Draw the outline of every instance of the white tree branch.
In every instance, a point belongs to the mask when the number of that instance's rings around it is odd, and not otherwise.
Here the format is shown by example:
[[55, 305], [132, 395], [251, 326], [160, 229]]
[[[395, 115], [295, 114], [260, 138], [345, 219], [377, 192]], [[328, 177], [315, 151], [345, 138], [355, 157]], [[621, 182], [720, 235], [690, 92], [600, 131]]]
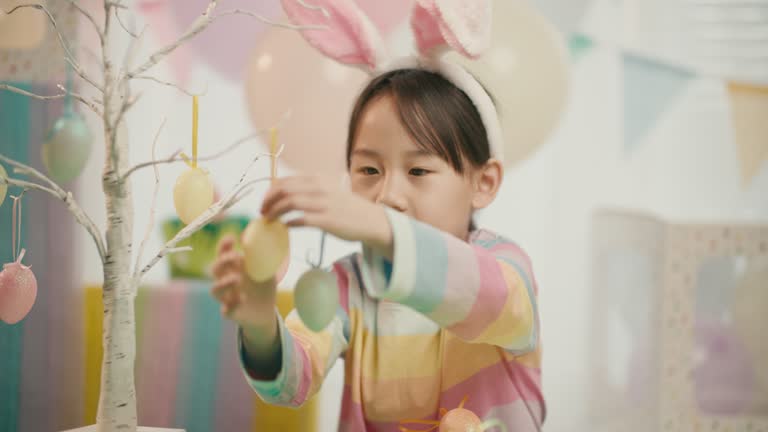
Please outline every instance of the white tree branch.
[[[106, 249], [100, 232], [90, 217], [86, 214], [75, 200], [70, 192], [66, 191], [48, 177], [31, 167], [0, 154], [0, 161], [4, 162], [14, 167], [14, 172], [31, 176], [39, 179], [51, 186], [48, 187], [34, 183], [21, 180], [8, 178], [7, 184], [34, 189], [46, 192], [63, 201], [78, 222], [86, 229], [93, 239], [103, 263], [106, 256]], [[0, 178], [0, 182], [4, 181]]]
[[211, 0], [203, 14], [201, 14], [175, 42], [169, 44], [152, 54], [147, 61], [136, 69], [128, 73], [126, 78], [131, 79], [142, 74], [157, 64], [181, 45], [188, 40], [195, 36], [209, 26], [214, 21], [224, 16], [231, 15], [244, 15], [252, 17], [270, 25], [297, 30], [324, 29], [328, 27], [324, 26], [300, 26], [275, 22], [255, 13], [239, 10], [230, 11], [214, 16], [213, 13], [218, 5], [218, 0]]
[[166, 81], [164, 81], [152, 76], [146, 76], [142, 75], [140, 76], [136, 76], [132, 79], [136, 79], [153, 81], [159, 84], [177, 89], [177, 90], [186, 95], [191, 97], [196, 95], [201, 96], [207, 93], [207, 83], [205, 88], [202, 92], [198, 93], [193, 93], [183, 88], [176, 84]]
[[257, 156], [251, 163], [245, 171], [235, 187], [224, 197], [212, 205], [202, 214], [188, 225], [181, 230], [169, 241], [164, 246], [144, 268], [140, 272], [138, 277], [142, 277], [145, 274], [166, 255], [177, 246], [179, 242], [183, 241], [209, 222], [220, 213], [234, 204], [235, 200], [240, 200], [243, 196], [242, 192], [256, 182], [270, 181], [271, 177], [263, 177], [243, 184], [247, 175], [255, 163], [258, 159]]
[[68, 95], [72, 97], [85, 105], [98, 115], [101, 115], [101, 111], [97, 105], [96, 101], [90, 101], [78, 93], [66, 90], [60, 83], [57, 87], [65, 93], [54, 95], [39, 95], [11, 85], [0, 83], [0, 90], [5, 90], [40, 100], [49, 100], [62, 99], [68, 96]]
[[[160, 180], [158, 167], [155, 165], [154, 170], [155, 181], [150, 210], [149, 220], [145, 234], [139, 248], [134, 270], [134, 277], [139, 277], [139, 267], [143, 257], [143, 253], [150, 236], [154, 228], [155, 222], [157, 198], [159, 189]], [[156, 134], [153, 142], [151, 155], [154, 161], [156, 158], [156, 148], [158, 139], [165, 125], [167, 119], [164, 118]]]
[[92, 14], [86, 10], [81, 6], [77, 0], [65, 0], [80, 12], [92, 25], [98, 36], [100, 41], [105, 37], [103, 31], [96, 21]]
[[[272, 129], [281, 127], [282, 124], [290, 118], [291, 112], [287, 111], [275, 125], [269, 128], [259, 130], [244, 137], [239, 139], [229, 146], [222, 150], [214, 154], [198, 158], [198, 161], [206, 161], [215, 160], [234, 150], [244, 143], [263, 134], [268, 132]], [[148, 167], [157, 165], [168, 164], [183, 161], [179, 156], [182, 150], [178, 148], [174, 153], [164, 159], [140, 163], [129, 169], [122, 177], [126, 179], [137, 170]], [[283, 143], [277, 151], [276, 158], [281, 155], [285, 146]], [[257, 153], [256, 157], [270, 157], [272, 154], [264, 153]]]
[[116, 16], [118, 22], [125, 32], [133, 38], [136, 39], [140, 38], [141, 35], [129, 30], [122, 20], [120, 16], [119, 11], [123, 9], [121, 8], [116, 8], [115, 12], [115, 16]]
[[60, 30], [55, 19], [48, 9], [43, 4], [36, 3], [18, 5], [6, 12], [5, 13], [9, 15], [20, 9], [27, 8], [37, 9], [43, 11], [47, 16], [55, 30], [61, 45], [65, 53], [65, 59], [70, 65], [78, 76], [98, 90], [102, 92], [104, 91], [103, 87], [90, 77], [75, 59], [68, 44]]

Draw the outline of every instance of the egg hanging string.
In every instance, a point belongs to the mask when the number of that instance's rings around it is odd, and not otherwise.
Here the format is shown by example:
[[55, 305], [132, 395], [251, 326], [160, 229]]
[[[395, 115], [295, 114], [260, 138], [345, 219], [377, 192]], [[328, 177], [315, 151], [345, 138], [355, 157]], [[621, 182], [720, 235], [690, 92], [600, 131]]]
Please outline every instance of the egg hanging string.
[[316, 263], [312, 262], [314, 261], [313, 257], [312, 250], [307, 250], [305, 259], [307, 264], [312, 268], [321, 268], [324, 260], [325, 244], [327, 234], [325, 231], [321, 231], [321, 236], [319, 250], [319, 257]]
[[14, 201], [12, 209], [12, 254], [14, 262], [20, 262], [23, 258], [25, 254], [25, 250], [21, 249], [21, 231], [22, 207], [20, 201], [27, 189], [24, 189], [19, 196], [10, 196]]
[[192, 126], [192, 159], [190, 160], [189, 156], [182, 152], [180, 155], [190, 168], [197, 168], [198, 154], [198, 126], [199, 108], [199, 104], [198, 95], [192, 95], [193, 99]]
[[65, 93], [63, 102], [65, 115], [68, 115], [74, 112], [74, 105], [72, 95], [72, 91], [74, 90], [73, 77], [73, 68], [71, 64], [67, 64], [66, 70]]

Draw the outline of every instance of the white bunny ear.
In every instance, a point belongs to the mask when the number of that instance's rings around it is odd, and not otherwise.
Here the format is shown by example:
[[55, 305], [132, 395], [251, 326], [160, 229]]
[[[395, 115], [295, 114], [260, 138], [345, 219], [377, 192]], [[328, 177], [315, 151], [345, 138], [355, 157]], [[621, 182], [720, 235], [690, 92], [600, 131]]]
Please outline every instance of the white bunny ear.
[[411, 22], [418, 49], [423, 56], [430, 56], [441, 49], [449, 47], [467, 57], [472, 58], [478, 57], [489, 47], [491, 36], [492, 0], [416, 0]]
[[353, 0], [313, 0], [311, 8], [301, 0], [282, 0], [283, 7], [290, 21], [298, 25], [308, 25], [325, 26], [325, 29], [309, 30], [302, 30], [302, 34], [309, 43], [327, 56], [343, 63], [361, 66], [365, 66], [372, 71], [385, 61], [385, 46], [381, 36], [375, 26]]

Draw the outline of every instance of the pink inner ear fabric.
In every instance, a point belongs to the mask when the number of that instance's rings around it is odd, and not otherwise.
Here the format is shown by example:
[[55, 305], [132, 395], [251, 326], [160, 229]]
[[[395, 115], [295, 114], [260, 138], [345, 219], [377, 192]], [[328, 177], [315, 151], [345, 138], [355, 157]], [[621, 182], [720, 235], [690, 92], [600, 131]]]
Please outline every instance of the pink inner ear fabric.
[[419, 51], [423, 55], [429, 55], [442, 45], [446, 45], [466, 57], [476, 58], [486, 49], [490, 42], [491, 8], [490, 0], [417, 0], [411, 20], [411, 24]]
[[435, 48], [445, 44], [445, 39], [444, 39], [437, 20], [433, 17], [432, 13], [419, 2], [414, 8], [411, 24], [418, 50], [423, 55], [427, 55]]
[[331, 15], [327, 18], [321, 10], [311, 9], [304, 6], [296, 0], [282, 0], [283, 7], [288, 17], [293, 24], [307, 26], [326, 26], [326, 29], [310, 30], [302, 30], [303, 37], [313, 46], [325, 55], [340, 62], [350, 64], [365, 65], [372, 69], [376, 66], [376, 53], [381, 43], [374, 27], [353, 0], [313, 0], [311, 4], [325, 9]]

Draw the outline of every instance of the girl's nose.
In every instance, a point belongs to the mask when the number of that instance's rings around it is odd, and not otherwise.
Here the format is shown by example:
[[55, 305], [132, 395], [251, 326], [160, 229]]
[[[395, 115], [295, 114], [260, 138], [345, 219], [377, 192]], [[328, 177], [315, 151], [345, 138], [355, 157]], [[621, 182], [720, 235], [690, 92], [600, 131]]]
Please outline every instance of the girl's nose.
[[407, 200], [403, 192], [402, 188], [398, 186], [398, 182], [394, 177], [396, 176], [387, 175], [383, 181], [383, 184], [376, 198], [376, 202], [385, 205], [398, 211], [404, 213], [408, 211]]

